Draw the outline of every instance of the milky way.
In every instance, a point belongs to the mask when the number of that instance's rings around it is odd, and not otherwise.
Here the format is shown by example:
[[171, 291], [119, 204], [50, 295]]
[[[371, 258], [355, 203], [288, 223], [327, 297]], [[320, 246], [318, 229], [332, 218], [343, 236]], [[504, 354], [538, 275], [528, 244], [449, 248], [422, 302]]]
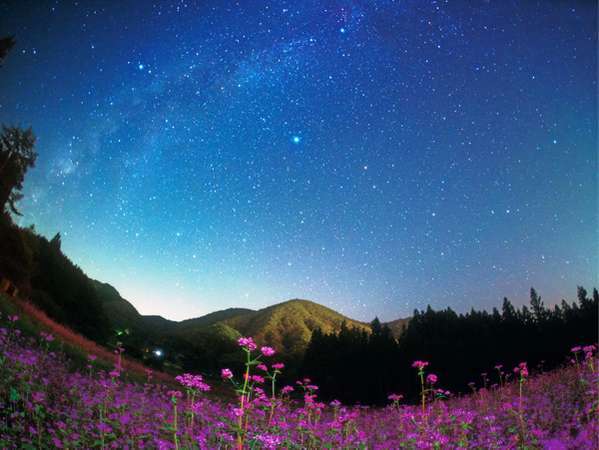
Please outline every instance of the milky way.
[[520, 305], [534, 285], [549, 304], [574, 295], [578, 283], [591, 287], [597, 280], [597, 198], [596, 5], [589, 1], [324, 1], [266, 2], [192, 1], [46, 2], [32, 1], [0, 2], [0, 33], [16, 35], [17, 45], [0, 70], [0, 122], [32, 126], [37, 136], [38, 164], [27, 177], [21, 224], [34, 224], [44, 235], [62, 234], [63, 250], [91, 276], [113, 284], [142, 311], [180, 319], [231, 306], [261, 307], [290, 298], [310, 298], [358, 319], [394, 319], [421, 307], [491, 308], [506, 295]]

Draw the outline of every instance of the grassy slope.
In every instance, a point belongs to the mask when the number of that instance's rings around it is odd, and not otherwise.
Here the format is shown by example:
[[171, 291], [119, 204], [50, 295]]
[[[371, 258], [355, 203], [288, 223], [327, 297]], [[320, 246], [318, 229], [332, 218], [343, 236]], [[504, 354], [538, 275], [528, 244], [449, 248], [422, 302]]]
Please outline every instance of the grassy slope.
[[[159, 316], [143, 316], [110, 285], [94, 281], [97, 291], [110, 318], [114, 320], [115, 326], [137, 330], [158, 335], [171, 335], [191, 342], [204, 338], [208, 335], [232, 340], [241, 335], [252, 336], [261, 344], [274, 346], [284, 353], [293, 354], [303, 351], [310, 340], [312, 332], [317, 328], [326, 333], [340, 330], [341, 324], [345, 322], [347, 326], [369, 331], [369, 325], [349, 318], [329, 308], [307, 300], [294, 299], [256, 311], [243, 308], [231, 308], [211, 313], [200, 317], [179, 322], [170, 321]], [[403, 323], [403, 318], [392, 323], [399, 322]]]
[[[96, 365], [109, 370], [114, 366], [115, 356], [111, 350], [92, 341], [62, 324], [58, 323], [49, 317], [32, 303], [16, 299], [0, 294], [0, 311], [4, 316], [17, 315], [20, 319], [20, 328], [32, 336], [38, 336], [42, 330], [57, 337], [62, 348], [78, 366], [85, 366], [87, 362], [87, 355], [92, 354], [98, 358]], [[147, 367], [139, 361], [123, 356], [122, 365], [134, 378], [145, 379]], [[166, 383], [172, 382], [171, 376], [162, 372], [155, 372], [154, 377]]]
[[338, 331], [344, 321], [348, 327], [360, 328], [369, 331], [368, 325], [348, 318], [331, 309], [310, 301], [295, 299], [265, 308], [254, 313], [242, 315], [225, 320], [226, 324], [235, 329], [242, 335], [252, 336], [260, 343], [277, 347], [281, 352], [290, 353], [296, 353], [302, 351], [309, 341], [313, 331], [318, 328], [324, 332]]
[[[325, 333], [339, 331], [343, 321], [349, 326], [369, 331], [369, 325], [349, 318], [329, 308], [307, 300], [291, 300], [256, 311], [244, 308], [231, 308], [211, 313], [200, 317], [177, 322], [166, 319], [160, 316], [144, 316], [112, 286], [95, 280], [91, 280], [94, 287], [113, 329], [128, 329], [144, 341], [159, 340], [171, 336], [188, 342], [201, 341], [212, 338], [230, 340], [236, 339], [239, 335], [252, 336], [261, 344], [275, 346], [282, 352], [292, 354], [301, 353], [307, 345], [314, 330], [318, 328]], [[399, 337], [403, 326], [407, 323], [407, 319], [399, 319], [386, 324], [391, 328], [395, 337]]]

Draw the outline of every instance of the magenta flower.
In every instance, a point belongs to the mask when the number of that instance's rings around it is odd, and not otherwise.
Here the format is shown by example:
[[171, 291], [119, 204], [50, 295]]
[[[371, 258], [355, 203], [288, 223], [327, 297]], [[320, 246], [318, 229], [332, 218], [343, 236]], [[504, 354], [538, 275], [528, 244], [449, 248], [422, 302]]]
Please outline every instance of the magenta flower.
[[181, 398], [183, 394], [182, 393], [182, 392], [175, 390], [171, 390], [167, 392], [167, 395], [171, 398]]
[[32, 393], [32, 401], [35, 403], [41, 403], [43, 402], [45, 398], [45, 393], [43, 392], [37, 391]]
[[276, 353], [274, 349], [271, 347], [265, 346], [261, 348], [261, 352], [264, 356], [268, 357], [272, 356]]
[[418, 361], [414, 361], [412, 365], [413, 368], [417, 368], [419, 370], [423, 370], [425, 367], [429, 365], [429, 363], [425, 361], [417, 360]]
[[185, 373], [174, 378], [179, 382], [179, 383], [188, 388], [194, 390], [198, 390], [204, 392], [210, 391], [210, 386], [205, 383], [201, 375], [196, 375]]
[[282, 393], [284, 394], [288, 394], [294, 391], [295, 390], [292, 386], [286, 385], [281, 390]]
[[520, 374], [521, 379], [522, 378], [526, 378], [529, 374], [526, 362], [522, 362], [518, 365], [519, 366], [514, 368], [514, 370], [513, 370], [515, 374]]
[[50, 342], [54, 341], [55, 338], [54, 337], [52, 334], [42, 331], [41, 330], [40, 335], [46, 342]]
[[221, 377], [224, 379], [229, 379], [233, 378], [233, 374], [231, 370], [227, 368], [223, 368], [222, 370], [221, 368]]
[[238, 345], [249, 351], [254, 351], [257, 347], [252, 337], [240, 337], [238, 340]]
[[437, 375], [433, 374], [429, 374], [426, 378], [426, 381], [431, 384], [435, 384], [438, 380], [438, 379]]
[[256, 366], [256, 368], [265, 372], [269, 371], [268, 370], [268, 368], [265, 364], [261, 363]]
[[272, 364], [272, 368], [276, 370], [280, 370], [284, 368], [285, 367], [284, 364], [279, 362], [279, 363]]
[[576, 346], [571, 349], [571, 352], [576, 353], [581, 351], [582, 350], [581, 346]]
[[403, 395], [399, 394], [397, 394], [393, 393], [388, 396], [388, 399], [394, 402], [398, 402], [399, 401], [403, 398]]

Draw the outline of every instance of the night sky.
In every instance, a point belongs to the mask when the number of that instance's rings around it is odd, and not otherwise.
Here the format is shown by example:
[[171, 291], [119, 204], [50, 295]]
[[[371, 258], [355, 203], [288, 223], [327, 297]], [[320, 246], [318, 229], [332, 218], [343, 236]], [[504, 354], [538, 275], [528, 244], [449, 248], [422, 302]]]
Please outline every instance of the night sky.
[[0, 34], [15, 34], [18, 43], [0, 70], [0, 122], [34, 127], [39, 155], [37, 166], [27, 175], [21, 225], [33, 224], [46, 237], [61, 231], [64, 252], [92, 277], [111, 283], [143, 313], [181, 319], [232, 306], [259, 308], [295, 297], [314, 300], [357, 319], [393, 319], [410, 315], [414, 308], [450, 306], [458, 311], [499, 306], [504, 295], [518, 305], [527, 301], [529, 287], [535, 286], [547, 304], [575, 296], [576, 285], [597, 286], [597, 9], [595, 1], [458, 0], [336, 1], [67, 1], [18, 0], [0, 3]]

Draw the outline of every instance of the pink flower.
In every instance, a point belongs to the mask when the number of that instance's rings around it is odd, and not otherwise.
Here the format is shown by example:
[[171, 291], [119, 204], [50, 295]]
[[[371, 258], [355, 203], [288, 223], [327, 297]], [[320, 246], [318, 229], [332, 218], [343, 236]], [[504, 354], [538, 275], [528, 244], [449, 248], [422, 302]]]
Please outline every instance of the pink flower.
[[43, 339], [47, 342], [51, 342], [54, 340], [54, 336], [52, 334], [41, 331], [40, 334]]
[[227, 368], [223, 368], [222, 370], [221, 368], [221, 377], [224, 379], [229, 379], [233, 378], [233, 374], [231, 370]]
[[587, 356], [588, 359], [589, 355], [588, 357], [589, 352], [591, 355], [593, 354], [595, 350], [595, 346], [591, 344], [591, 345], [584, 346], [582, 350], [584, 351]]
[[43, 402], [45, 398], [45, 393], [43, 392], [37, 391], [32, 393], [32, 398], [33, 402], [38, 403], [39, 403]]
[[280, 363], [276, 363], [272, 365], [272, 368], [276, 370], [280, 370], [284, 368], [285, 367], [284, 364], [279, 362]]
[[167, 395], [172, 398], [180, 398], [182, 397], [182, 393], [180, 391], [174, 390], [172, 390], [167, 392]]
[[88, 355], [88, 360], [92, 362], [96, 360], [98, 356], [91, 354]]
[[284, 386], [281, 391], [284, 394], [288, 394], [294, 391], [294, 388], [292, 386], [286, 385], [288, 386]]
[[435, 384], [438, 380], [438, 377], [434, 374], [430, 374], [426, 377], [426, 381], [431, 384]]
[[261, 348], [261, 352], [264, 356], [269, 357], [274, 355], [275, 354], [275, 350], [271, 347], [265, 346]]
[[425, 361], [422, 361], [418, 360], [413, 362], [412, 367], [417, 369], [422, 370], [427, 366], [429, 365], [429, 363]]
[[526, 362], [521, 362], [518, 367], [514, 367], [514, 373], [516, 374], [520, 374], [521, 379], [528, 377], [529, 374]]
[[390, 394], [387, 398], [393, 402], [397, 402], [400, 401], [403, 397], [403, 395], [399, 394]]
[[210, 386], [205, 383], [201, 375], [195, 375], [186, 373], [175, 377], [178, 382], [189, 389], [194, 390], [198, 390], [204, 392], [210, 391]]
[[253, 381], [257, 383], [264, 383], [264, 381], [265, 381], [263, 377], [258, 375], [254, 375], [251, 377], [252, 381]]
[[238, 345], [249, 351], [254, 351], [257, 347], [252, 337], [240, 337], [238, 340]]
[[261, 363], [256, 366], [256, 368], [265, 372], [269, 371], [268, 370], [268, 367], [264, 364]]
[[576, 353], [581, 351], [583, 349], [579, 346], [576, 346], [571, 349], [571, 352]]

